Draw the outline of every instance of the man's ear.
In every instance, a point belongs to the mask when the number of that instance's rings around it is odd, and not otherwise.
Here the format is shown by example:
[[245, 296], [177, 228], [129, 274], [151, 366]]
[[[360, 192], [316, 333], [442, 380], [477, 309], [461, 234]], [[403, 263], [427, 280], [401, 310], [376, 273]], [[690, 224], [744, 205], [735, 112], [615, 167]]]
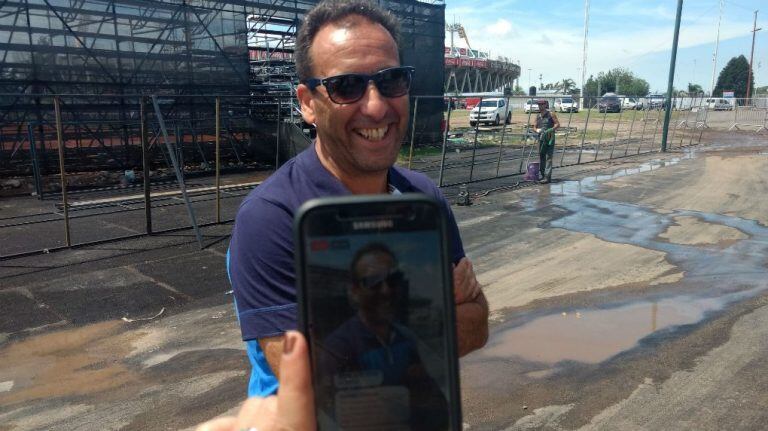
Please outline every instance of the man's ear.
[[314, 107], [314, 99], [311, 90], [304, 84], [299, 84], [297, 91], [297, 97], [300, 103], [301, 111], [302, 116], [305, 122], [309, 124], [315, 124], [316, 120], [316, 113]]

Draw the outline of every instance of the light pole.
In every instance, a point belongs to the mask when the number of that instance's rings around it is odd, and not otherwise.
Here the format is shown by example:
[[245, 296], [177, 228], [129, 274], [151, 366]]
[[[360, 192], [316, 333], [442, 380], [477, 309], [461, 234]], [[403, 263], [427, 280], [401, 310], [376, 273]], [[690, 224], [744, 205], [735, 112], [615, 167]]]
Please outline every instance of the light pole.
[[[579, 106], [583, 106], [583, 98], [585, 93], [584, 92], [583, 82], [582, 81], [580, 91], [580, 95]], [[581, 69], [580, 67], [577, 67], [577, 74], [576, 78], [577, 80], [580, 79], [581, 75], [580, 73]]]
[[720, 28], [721, 24], [724, 5], [724, 0], [720, 0], [719, 16], [718, 20], [715, 47], [713, 55], [713, 61], [712, 78], [710, 92], [710, 97], [714, 97], [715, 80], [716, 74], [717, 60], [719, 48], [720, 32]]
[[754, 23], [752, 32], [753, 34], [751, 52], [749, 64], [747, 83], [747, 89], [745, 97], [751, 100], [752, 96], [751, 91], [752, 71], [754, 51], [755, 41], [756, 32], [762, 30], [762, 28], [757, 28], [756, 24], [757, 20], [757, 15], [759, 11], [755, 9], [754, 14]]
[[589, 17], [589, 0], [585, 0], [585, 4], [584, 9], [585, 9], [584, 28], [583, 48], [582, 57], [581, 79], [582, 93], [582, 97], [584, 94], [583, 90], [586, 82], [587, 64], [588, 37]]
[[528, 68], [528, 84], [529, 90], [530, 92], [531, 82], [531, 73], [532, 69], [530, 68]]

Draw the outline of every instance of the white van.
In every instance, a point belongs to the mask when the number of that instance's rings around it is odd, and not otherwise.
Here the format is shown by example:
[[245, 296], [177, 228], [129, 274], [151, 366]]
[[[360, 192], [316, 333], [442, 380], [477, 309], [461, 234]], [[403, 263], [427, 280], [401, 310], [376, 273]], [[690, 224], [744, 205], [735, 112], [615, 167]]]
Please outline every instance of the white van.
[[631, 97], [620, 95], [619, 97], [622, 105], [622, 109], [642, 109], [643, 103], [635, 97]]
[[722, 98], [711, 98], [706, 100], [706, 105], [709, 109], [717, 111], [720, 110], [734, 110], [733, 106], [728, 99]]
[[574, 112], [579, 113], [579, 108], [578, 101], [571, 97], [564, 97], [560, 98], [556, 98], [554, 105], [555, 111], [561, 112]]
[[470, 126], [474, 127], [478, 122], [482, 123], [498, 125], [504, 120], [508, 125], [511, 120], [511, 113], [509, 110], [509, 106], [503, 98], [487, 98], [489, 99], [484, 99], [470, 111], [469, 120]]

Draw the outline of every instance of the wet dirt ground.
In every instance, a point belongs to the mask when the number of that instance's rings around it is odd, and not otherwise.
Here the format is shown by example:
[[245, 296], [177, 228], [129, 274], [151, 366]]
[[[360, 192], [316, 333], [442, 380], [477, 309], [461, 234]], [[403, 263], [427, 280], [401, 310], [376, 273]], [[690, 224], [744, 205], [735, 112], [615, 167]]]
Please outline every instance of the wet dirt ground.
[[[637, 157], [555, 170], [555, 183], [505, 190], [515, 179], [469, 185], [474, 205], [454, 208], [468, 255], [472, 258], [492, 308], [492, 334], [487, 347], [461, 360], [464, 419], [468, 429], [761, 429], [768, 418], [768, 201], [768, 142], [764, 136], [743, 134], [729, 143], [727, 135], [709, 137], [713, 143], [685, 151]], [[206, 250], [199, 250], [191, 232], [155, 236], [0, 262], [0, 430], [181, 429], [234, 409], [245, 395], [248, 368], [226, 281], [224, 257], [230, 225], [205, 228]]]

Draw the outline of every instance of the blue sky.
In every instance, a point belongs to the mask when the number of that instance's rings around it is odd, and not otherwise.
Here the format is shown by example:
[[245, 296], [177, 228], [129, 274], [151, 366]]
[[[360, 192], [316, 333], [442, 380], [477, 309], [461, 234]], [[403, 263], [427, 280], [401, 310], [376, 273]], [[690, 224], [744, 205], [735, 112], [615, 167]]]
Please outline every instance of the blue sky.
[[[522, 65], [520, 85], [525, 88], [529, 82], [529, 67], [532, 84], [538, 84], [540, 73], [545, 83], [571, 77], [580, 87], [584, 25], [584, 0], [446, 0], [446, 23], [459, 22], [466, 28], [472, 48], [490, 52], [492, 57], [505, 56]], [[652, 92], [665, 91], [667, 82], [677, 0], [590, 0], [590, 15], [587, 60], [587, 76], [616, 67], [625, 67], [650, 83]], [[675, 81], [676, 88], [685, 88], [688, 82], [699, 83], [707, 92], [711, 86], [713, 60], [720, 0], [685, 0], [683, 8]], [[758, 9], [758, 28], [765, 28], [757, 33], [754, 58], [755, 81], [758, 86], [768, 85], [768, 0], [726, 0], [723, 13], [716, 76], [731, 57], [742, 54], [749, 59], [752, 36], [753, 11]], [[459, 38], [455, 36], [456, 46], [466, 46]], [[449, 36], [446, 32], [446, 45], [450, 45]]]

